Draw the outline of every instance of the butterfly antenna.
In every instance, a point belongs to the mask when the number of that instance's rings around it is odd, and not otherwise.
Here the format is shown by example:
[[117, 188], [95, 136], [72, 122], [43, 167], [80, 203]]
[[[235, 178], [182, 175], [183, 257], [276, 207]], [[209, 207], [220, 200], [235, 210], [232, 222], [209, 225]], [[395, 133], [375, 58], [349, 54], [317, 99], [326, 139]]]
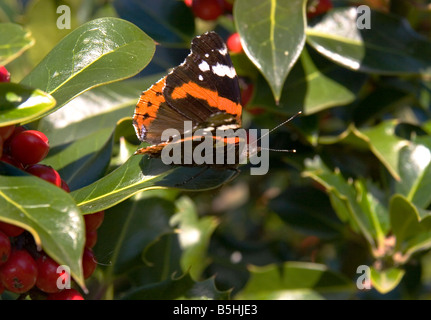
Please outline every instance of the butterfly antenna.
[[[269, 131], [263, 135], [259, 137], [256, 141], [257, 141], [261, 140], [264, 136], [268, 135], [275, 130], [279, 128], [287, 123], [291, 121], [301, 114], [302, 114], [302, 111], [299, 111], [299, 112], [292, 116], [288, 119], [280, 124], [273, 128]], [[294, 149], [289, 150], [279, 149], [261, 148], [259, 149], [261, 150], [265, 150], [270, 151], [279, 152], [296, 153], [296, 150]]]
[[260, 150], [264, 150], [278, 152], [294, 153], [296, 153], [296, 150], [294, 149], [287, 150], [283, 149], [278, 149], [264, 148], [260, 148]]
[[[299, 111], [299, 112], [292, 116], [288, 119], [278, 125], [263, 135], [259, 137], [256, 141], [257, 141], [261, 140], [264, 136], [268, 135], [272, 132], [289, 122], [291, 121], [301, 114], [302, 114], [302, 111]], [[270, 151], [278, 151], [282, 152], [283, 150], [275, 150], [267, 149]], [[289, 152], [294, 152], [296, 151], [290, 150], [284, 150], [284, 151]]]

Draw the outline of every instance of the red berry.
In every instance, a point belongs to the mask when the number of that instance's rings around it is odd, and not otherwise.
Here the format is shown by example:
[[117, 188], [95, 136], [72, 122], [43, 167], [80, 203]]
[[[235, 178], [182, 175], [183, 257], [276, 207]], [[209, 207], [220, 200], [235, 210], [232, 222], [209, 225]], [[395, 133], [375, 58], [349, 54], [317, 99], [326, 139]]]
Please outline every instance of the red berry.
[[7, 261], [9, 258], [11, 250], [11, 245], [9, 237], [4, 233], [0, 231], [0, 265], [2, 265], [7, 262]]
[[0, 137], [3, 138], [3, 141], [7, 140], [12, 134], [14, 132], [15, 128], [15, 126], [13, 125], [10, 126], [0, 127]]
[[231, 34], [228, 38], [226, 42], [228, 48], [230, 52], [236, 53], [240, 53], [243, 52], [242, 43], [241, 45], [240, 36], [238, 32]]
[[18, 134], [27, 130], [22, 126], [16, 126], [13, 131], [11, 135], [9, 136], [7, 140], [4, 141], [4, 149], [6, 153], [10, 153], [10, 144], [14, 137]]
[[18, 226], [11, 224], [3, 222], [0, 222], [0, 230], [8, 236], [11, 237], [15, 237], [19, 235], [24, 232], [24, 229]]
[[184, 0], [184, 3], [187, 5], [185, 6], [191, 7], [192, 5], [193, 0]]
[[15, 251], [12, 251], [8, 260], [0, 269], [0, 279], [6, 289], [12, 292], [17, 293], [23, 293], [28, 291], [35, 285], [37, 277], [37, 268], [36, 263], [30, 254], [25, 250], [19, 250]]
[[57, 273], [57, 269], [60, 265], [48, 256], [43, 253], [36, 261], [38, 272], [37, 280], [36, 281], [36, 286], [41, 290], [47, 293], [52, 293], [60, 291], [60, 289], [57, 285], [57, 282], [60, 277], [64, 278], [66, 275], [63, 276]]
[[2, 161], [8, 163], [18, 168], [19, 169], [24, 170], [24, 168], [22, 164], [18, 161], [13, 158], [9, 155], [4, 153], [0, 159], [0, 161]]
[[10, 143], [11, 155], [17, 160], [24, 164], [28, 165], [37, 163], [44, 159], [48, 153], [49, 147], [48, 139], [42, 132], [35, 130], [29, 130], [19, 133], [13, 137]]
[[70, 189], [67, 183], [62, 179], [61, 180], [61, 188], [67, 192], [69, 193], [70, 191]]
[[328, 11], [333, 7], [331, 0], [318, 0], [318, 2], [314, 1], [307, 7], [307, 18], [310, 19], [323, 14]]
[[13, 131], [11, 135], [10, 134], [9, 139], [12, 139], [13, 138], [20, 133], [26, 131], [27, 129], [25, 127], [21, 126], [15, 126]]
[[89, 230], [91, 231], [86, 231], [86, 238], [85, 247], [92, 248], [94, 247], [97, 241], [97, 230]]
[[59, 187], [61, 187], [61, 178], [59, 174], [56, 170], [49, 166], [40, 164], [34, 164], [29, 166], [26, 170], [27, 172], [53, 184]]
[[96, 213], [84, 215], [84, 217], [86, 229], [87, 233], [89, 231], [97, 230], [100, 226], [102, 223], [104, 219], [104, 211], [99, 211], [101, 212], [96, 212]]
[[80, 293], [76, 290], [72, 288], [73, 289], [66, 289], [56, 293], [52, 293], [48, 295], [47, 300], [84, 300], [84, 299]]
[[83, 273], [84, 279], [86, 279], [90, 277], [93, 273], [97, 265], [97, 261], [96, 260], [93, 252], [91, 248], [90, 248], [85, 247], [84, 250], [82, 260]]
[[7, 69], [3, 66], [0, 66], [0, 82], [10, 82], [10, 74]]
[[199, 19], [208, 20], [213, 20], [217, 19], [220, 15], [224, 13], [224, 1], [222, 0], [193, 0], [192, 5], [192, 10], [195, 16], [201, 18]]

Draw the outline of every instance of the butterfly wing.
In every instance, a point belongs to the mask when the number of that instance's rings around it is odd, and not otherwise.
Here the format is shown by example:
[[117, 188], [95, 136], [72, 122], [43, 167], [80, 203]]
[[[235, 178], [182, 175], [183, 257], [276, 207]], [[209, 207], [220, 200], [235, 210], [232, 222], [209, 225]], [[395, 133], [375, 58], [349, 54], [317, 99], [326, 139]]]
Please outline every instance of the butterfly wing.
[[195, 37], [191, 46], [191, 52], [184, 62], [170, 73], [167, 77], [164, 92], [165, 98], [169, 105], [181, 112], [184, 116], [192, 119], [195, 125], [205, 123], [212, 115], [220, 113], [226, 113], [232, 116], [237, 124], [241, 126], [241, 118], [242, 108], [240, 104], [240, 92], [238, 79], [226, 46], [223, 40], [214, 32], [208, 32], [200, 36]]
[[163, 90], [166, 82], [166, 77], [164, 77], [146, 91], [142, 93], [140, 98], [136, 106], [133, 120], [133, 124], [137, 135], [140, 140], [148, 142], [152, 144], [157, 144], [161, 143], [161, 136], [164, 130], [168, 128], [174, 128], [181, 132], [183, 131], [184, 121], [191, 120], [184, 117], [168, 105], [163, 94]]
[[235, 124], [240, 128], [242, 108], [240, 104], [240, 90], [236, 73], [224, 42], [215, 32], [208, 32], [195, 38], [192, 42], [190, 53], [182, 64], [175, 68], [166, 76], [142, 94], [135, 110], [134, 119], [134, 126], [139, 139], [154, 144], [162, 143], [161, 137], [163, 130], [173, 128], [183, 134], [184, 128], [184, 121], [191, 121], [194, 127], [204, 127], [208, 125], [216, 126], [224, 124]]

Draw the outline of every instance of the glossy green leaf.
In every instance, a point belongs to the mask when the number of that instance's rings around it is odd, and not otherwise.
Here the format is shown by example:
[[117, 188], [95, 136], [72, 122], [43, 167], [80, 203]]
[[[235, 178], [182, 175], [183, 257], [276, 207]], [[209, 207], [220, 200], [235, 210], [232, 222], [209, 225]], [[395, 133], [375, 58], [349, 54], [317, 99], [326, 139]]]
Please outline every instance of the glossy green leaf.
[[431, 52], [431, 42], [414, 31], [407, 21], [398, 17], [372, 10], [369, 16], [370, 28], [358, 28], [357, 21], [362, 22], [366, 15], [357, 13], [355, 7], [331, 10], [320, 22], [307, 29], [307, 42], [326, 57], [348, 68], [365, 72], [385, 74], [431, 74], [430, 60]]
[[51, 147], [58, 147], [88, 136], [101, 130], [106, 129], [113, 131], [118, 121], [123, 118], [127, 117], [132, 118], [135, 107], [142, 91], [145, 90], [162, 77], [162, 75], [155, 75], [139, 79], [129, 79], [94, 88], [86, 92], [75, 98], [58, 110], [40, 120], [37, 129], [43, 132], [48, 136]]
[[309, 165], [307, 170], [304, 175], [313, 179], [322, 185], [329, 193], [332, 206], [342, 221], [348, 221], [354, 230], [361, 233], [369, 243], [371, 247], [377, 248], [379, 245], [375, 239], [381, 240], [382, 229], [379, 222], [378, 218], [374, 216], [366, 201], [367, 191], [363, 183], [359, 182], [354, 183], [346, 180], [339, 171], [332, 172], [316, 159], [312, 167]]
[[11, 23], [0, 23], [0, 65], [5, 65], [19, 56], [26, 50], [34, 44], [34, 40], [29, 32], [21, 26], [17, 24]]
[[96, 212], [110, 207], [130, 197], [134, 194], [144, 190], [167, 188], [175, 188], [187, 190], [206, 190], [215, 188], [228, 181], [236, 173], [230, 170], [216, 171], [218, 170], [205, 170], [205, 168], [199, 168], [178, 167], [166, 165], [159, 159], [149, 159], [145, 156], [136, 155], [130, 158], [123, 165], [104, 177], [90, 185], [74, 191], [72, 195], [83, 213], [87, 213]]
[[[114, 136], [127, 134], [138, 142], [131, 121], [127, 123], [121, 133], [117, 134], [116, 123], [121, 123], [126, 119], [131, 119], [140, 92], [147, 88], [161, 77], [157, 75], [142, 79], [121, 81], [92, 89], [77, 97], [60, 109], [39, 121], [37, 129], [45, 133], [50, 141], [51, 151], [43, 162], [54, 167], [67, 182], [72, 190], [83, 187], [101, 178], [111, 159], [113, 142], [119, 139]], [[128, 157], [120, 163], [126, 162]]]
[[402, 279], [405, 273], [404, 270], [397, 268], [393, 268], [382, 271], [377, 271], [375, 268], [371, 267], [371, 271], [370, 273], [372, 286], [378, 291], [383, 294], [385, 294], [391, 291], [396, 288]]
[[81, 265], [81, 261], [85, 238], [85, 225], [79, 210], [70, 196], [60, 188], [39, 178], [27, 174], [0, 162], [0, 205], [2, 209], [0, 213], [0, 220], [20, 226], [31, 233], [38, 247], [43, 250], [58, 263], [69, 267], [74, 278], [81, 287], [85, 288]]
[[155, 46], [153, 41], [137, 27], [126, 21], [116, 18], [100, 18], [89, 22], [76, 29], [69, 34], [23, 79], [21, 83], [41, 89], [51, 94], [57, 100], [57, 109], [79, 94], [95, 86], [131, 77], [144, 68], [149, 62], [154, 54]]
[[263, 79], [259, 78], [257, 82], [257, 86], [255, 96], [251, 104], [276, 112], [285, 112], [292, 115], [294, 112], [301, 111], [305, 114], [312, 114], [323, 110], [329, 108], [350, 103], [355, 99], [360, 89], [365, 82], [366, 76], [343, 68], [304, 48], [299, 59], [288, 76], [282, 91], [280, 100], [278, 106], [275, 105], [271, 90]]
[[172, 218], [170, 222], [172, 226], [178, 225], [177, 228], [178, 236], [181, 248], [184, 252], [181, 258], [181, 267], [184, 272], [189, 271], [192, 278], [198, 280], [205, 268], [209, 264], [208, 258], [205, 258], [211, 237], [218, 224], [217, 220], [213, 217], [205, 217], [199, 218], [197, 211], [192, 200], [186, 197], [182, 197], [177, 202], [178, 211]]
[[251, 277], [246, 286], [235, 298], [240, 299], [263, 300], [297, 300], [322, 299], [326, 298], [333, 299], [347, 299], [354, 291], [353, 283], [342, 275], [329, 270], [326, 266], [319, 264], [300, 262], [286, 262], [281, 267], [274, 265], [270, 265], [263, 267], [250, 266]]
[[273, 93], [275, 100], [279, 101], [284, 83], [288, 74], [298, 58], [303, 48], [305, 41], [305, 7], [306, 1], [302, 0], [292, 0], [287, 2], [282, 0], [236, 0], [234, 6], [234, 17], [236, 26], [241, 38], [244, 50], [250, 59], [262, 73], [269, 84]]
[[428, 249], [431, 247], [431, 216], [429, 213], [426, 217], [421, 217], [416, 207], [403, 196], [397, 194], [392, 197], [390, 204], [390, 215], [392, 230], [396, 238], [396, 249], [403, 252], [404, 256], [399, 258], [403, 263], [414, 253], [421, 250]]
[[87, 136], [67, 144], [50, 149], [49, 156], [42, 161], [43, 164], [50, 165], [58, 171], [62, 179], [66, 181], [70, 189], [73, 190], [83, 187], [95, 181], [103, 176], [110, 162], [113, 145], [113, 134], [112, 129], [106, 128], [93, 133]]
[[400, 176], [399, 171], [401, 166], [399, 153], [402, 148], [409, 145], [409, 141], [396, 136], [395, 131], [398, 121], [396, 120], [390, 120], [388, 121], [384, 121], [373, 127], [360, 130], [360, 134], [369, 145], [370, 149], [374, 154], [385, 166], [396, 180], [400, 180]]
[[11, 83], [0, 83], [0, 126], [6, 126], [14, 124], [22, 124], [31, 121], [35, 117], [50, 111], [55, 107], [56, 102], [52, 96], [38, 89], [33, 89], [19, 84]]
[[323, 136], [319, 139], [319, 143], [324, 144], [342, 143], [354, 146], [361, 150], [370, 150], [382, 163], [396, 180], [400, 180], [400, 167], [403, 163], [400, 163], [400, 150], [404, 147], [410, 145], [409, 141], [396, 136], [395, 129], [399, 122], [396, 120], [389, 120], [387, 121], [383, 121], [379, 124], [375, 126], [359, 130], [354, 125], [350, 125], [347, 130], [338, 136]]
[[401, 180], [396, 183], [396, 192], [397, 192], [407, 197], [406, 198], [420, 208], [426, 209], [431, 202], [430, 186], [431, 180], [431, 154], [430, 150], [431, 146], [431, 140], [429, 136], [425, 136], [423, 137], [418, 137], [415, 142], [406, 146], [400, 150], [399, 172]]

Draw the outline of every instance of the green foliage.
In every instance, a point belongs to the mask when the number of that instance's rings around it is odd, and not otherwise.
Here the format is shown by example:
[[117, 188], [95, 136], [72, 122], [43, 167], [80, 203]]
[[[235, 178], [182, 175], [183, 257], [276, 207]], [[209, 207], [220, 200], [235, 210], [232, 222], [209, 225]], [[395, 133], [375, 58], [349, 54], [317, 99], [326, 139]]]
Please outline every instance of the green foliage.
[[[429, 190], [431, 178], [431, 34], [420, 24], [430, 19], [431, 13], [412, 6], [403, 16], [395, 4], [386, 10], [370, 10], [371, 29], [358, 29], [356, 9], [346, 1], [334, 1], [337, 7], [321, 17], [307, 21], [305, 1], [236, 0], [232, 14], [211, 22], [197, 20], [182, 1], [169, 0], [159, 1], [125, 0], [107, 4], [103, 1], [61, 1], [71, 8], [72, 30], [57, 29], [56, 25], [58, 1], [33, 0], [23, 8], [6, 0], [0, 8], [0, 61], [11, 72], [12, 84], [0, 83], [0, 127], [15, 124], [43, 131], [49, 138], [51, 149], [43, 163], [53, 166], [72, 189], [71, 194], [0, 161], [0, 220], [18, 225], [30, 232], [39, 247], [60, 263], [70, 266], [75, 282], [94, 299], [326, 299], [430, 298], [425, 288], [431, 283], [431, 196]], [[131, 118], [140, 94], [184, 59], [193, 36], [212, 28], [225, 38], [236, 30], [241, 36], [244, 53], [231, 55], [238, 75], [255, 86], [252, 98], [244, 108], [243, 123], [244, 128], [273, 128], [300, 110], [304, 114], [270, 134], [271, 149], [296, 149], [296, 153], [270, 153], [270, 169], [266, 176], [249, 176], [249, 165], [241, 166], [239, 176], [234, 171], [166, 166], [159, 160], [133, 155], [139, 144], [134, 132]], [[84, 282], [81, 261], [85, 238], [83, 215], [107, 210], [94, 250], [100, 264], [94, 275]], [[369, 266], [371, 291], [357, 288], [358, 266]]]

